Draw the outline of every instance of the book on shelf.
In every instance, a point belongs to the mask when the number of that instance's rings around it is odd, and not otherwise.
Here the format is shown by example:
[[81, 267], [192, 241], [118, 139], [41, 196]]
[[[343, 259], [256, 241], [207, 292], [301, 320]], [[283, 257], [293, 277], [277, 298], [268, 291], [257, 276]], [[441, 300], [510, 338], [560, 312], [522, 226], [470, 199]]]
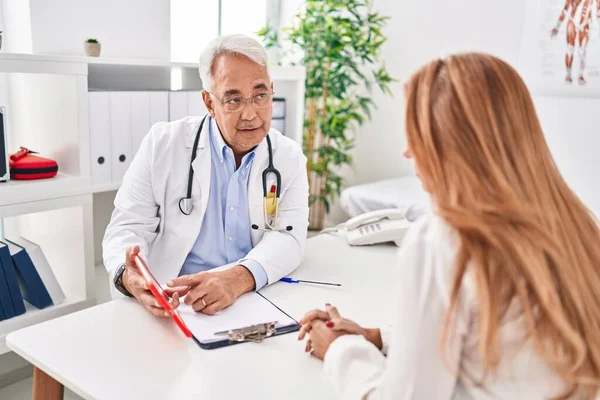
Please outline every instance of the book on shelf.
[[40, 247], [34, 243], [26, 239], [20, 237], [6, 240], [18, 275], [24, 299], [38, 309], [42, 309], [54, 304], [55, 305], [64, 301], [65, 296], [51, 268]]
[[4, 312], [5, 320], [25, 313], [25, 308], [12, 258], [9, 249], [8, 245], [0, 241], [0, 270], [1, 274], [0, 279], [0, 302]]

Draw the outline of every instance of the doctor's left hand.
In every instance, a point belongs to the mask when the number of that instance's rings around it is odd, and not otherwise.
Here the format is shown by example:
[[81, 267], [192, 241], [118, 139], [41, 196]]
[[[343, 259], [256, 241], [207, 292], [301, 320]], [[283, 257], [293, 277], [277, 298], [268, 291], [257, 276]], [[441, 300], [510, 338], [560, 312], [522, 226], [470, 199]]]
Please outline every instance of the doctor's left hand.
[[212, 315], [234, 303], [237, 298], [255, 287], [254, 278], [248, 269], [241, 265], [227, 270], [214, 272], [204, 272], [175, 278], [167, 282], [168, 287], [178, 287], [185, 286], [189, 287], [189, 291], [186, 295], [184, 300], [185, 304], [192, 306], [194, 310], [208, 315]]

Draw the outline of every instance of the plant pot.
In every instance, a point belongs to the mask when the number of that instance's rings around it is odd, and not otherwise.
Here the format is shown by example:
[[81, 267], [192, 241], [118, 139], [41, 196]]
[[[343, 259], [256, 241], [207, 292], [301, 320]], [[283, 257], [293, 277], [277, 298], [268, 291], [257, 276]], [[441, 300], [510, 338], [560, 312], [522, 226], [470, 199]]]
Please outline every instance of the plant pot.
[[92, 57], [98, 57], [100, 54], [101, 48], [101, 44], [99, 43], [89, 43], [85, 42], [84, 45], [84, 50], [86, 55]]
[[324, 222], [326, 211], [324, 202], [316, 200], [310, 205], [309, 214], [309, 225], [308, 229], [312, 231], [321, 231], [324, 227]]
[[327, 211], [325, 206], [325, 202], [319, 197], [326, 194], [326, 189], [324, 186], [324, 178], [312, 172], [309, 177], [309, 195], [316, 198], [311, 202], [309, 212], [309, 230], [315, 230], [319, 231], [324, 228], [325, 216]]

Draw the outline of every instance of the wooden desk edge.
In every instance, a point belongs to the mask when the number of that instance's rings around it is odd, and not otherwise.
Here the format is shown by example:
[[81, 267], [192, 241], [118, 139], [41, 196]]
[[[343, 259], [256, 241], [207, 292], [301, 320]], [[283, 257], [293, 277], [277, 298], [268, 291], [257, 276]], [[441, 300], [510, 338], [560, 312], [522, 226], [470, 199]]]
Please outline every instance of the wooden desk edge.
[[48, 374], [19, 349], [18, 346], [13, 345], [10, 340], [11, 334], [7, 335], [6, 342], [9, 349], [10, 349], [18, 355], [23, 358], [34, 366], [32, 392], [32, 400], [63, 400], [64, 396], [64, 385], [53, 377]]

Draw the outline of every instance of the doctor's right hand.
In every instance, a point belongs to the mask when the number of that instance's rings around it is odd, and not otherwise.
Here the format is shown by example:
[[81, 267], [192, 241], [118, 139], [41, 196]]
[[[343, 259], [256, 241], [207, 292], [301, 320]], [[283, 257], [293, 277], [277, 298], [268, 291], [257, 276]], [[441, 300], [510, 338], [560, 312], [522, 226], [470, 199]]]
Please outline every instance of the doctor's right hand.
[[[133, 257], [139, 253], [139, 246], [135, 245], [126, 250], [126, 259], [125, 270], [122, 276], [122, 281], [123, 285], [137, 300], [141, 304], [153, 315], [161, 317], [170, 316], [161, 306], [147, 286], [146, 281], [140, 273]], [[187, 288], [165, 288], [165, 293], [171, 298], [170, 303], [174, 309], [178, 307], [180, 303], [179, 297], [185, 294], [184, 292], [188, 290]]]

